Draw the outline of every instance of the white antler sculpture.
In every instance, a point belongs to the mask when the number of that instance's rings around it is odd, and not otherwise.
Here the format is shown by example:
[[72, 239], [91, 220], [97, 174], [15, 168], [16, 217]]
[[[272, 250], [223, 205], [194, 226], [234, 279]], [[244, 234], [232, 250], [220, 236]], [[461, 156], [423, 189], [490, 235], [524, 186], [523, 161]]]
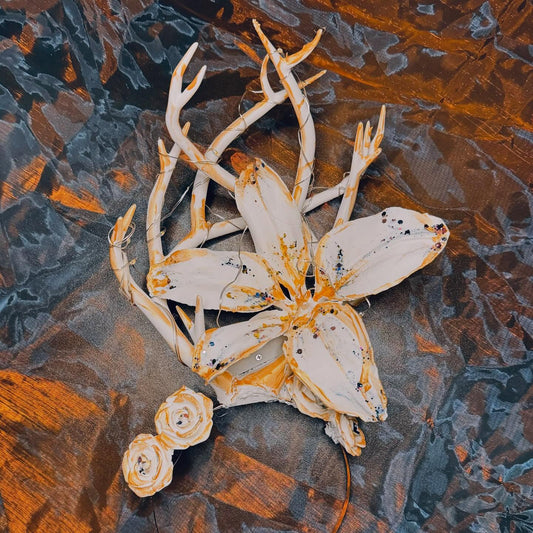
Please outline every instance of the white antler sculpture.
[[[372, 138], [370, 124], [358, 124], [350, 173], [336, 186], [307, 198], [314, 160], [315, 134], [308, 101], [301, 89], [325, 73], [321, 72], [299, 85], [291, 69], [309, 55], [319, 42], [321, 31], [297, 53], [287, 56], [276, 50], [255, 20], [253, 24], [267, 52], [261, 68], [260, 80], [264, 98], [217, 136], [204, 154], [187, 137], [189, 125], [179, 126], [180, 111], [198, 89], [206, 71], [205, 65], [183, 91], [181, 82], [198, 44], [193, 44], [173, 72], [165, 123], [175, 144], [167, 154], [163, 141], [159, 141], [161, 171], [149, 200], [146, 226], [150, 265], [147, 283], [150, 295], [141, 290], [132, 278], [124, 245], [136, 206], [116, 221], [110, 240], [110, 260], [124, 293], [140, 308], [183, 362], [212, 385], [222, 406], [277, 400], [288, 403], [307, 415], [325, 420], [327, 433], [353, 455], [359, 455], [366, 442], [356, 420], [383, 420], [386, 416], [386, 404], [368, 335], [360, 316], [349, 304], [391, 287], [435, 258], [444, 249], [449, 231], [439, 218], [397, 207], [388, 208], [371, 217], [350, 221], [361, 176], [380, 153], [385, 124], [385, 106], [381, 110], [376, 135]], [[257, 158], [237, 178], [217, 164], [220, 155], [246, 128], [288, 97], [293, 107], [300, 127], [301, 150], [292, 195], [276, 172]], [[197, 169], [191, 201], [191, 231], [166, 256], [162, 249], [160, 223], [164, 196], [177, 159], [183, 153]], [[210, 179], [233, 192], [241, 218], [209, 224], [205, 216], [205, 203]], [[337, 196], [342, 197], [334, 227], [315, 245], [302, 215]], [[214, 251], [201, 247], [208, 241], [240, 230], [249, 227], [256, 253]], [[250, 319], [205, 331], [203, 308], [254, 314]], [[176, 324], [165, 301], [197, 306], [193, 320], [177, 305], [177, 311], [191, 341]], [[284, 89], [274, 93], [267, 78], [267, 61], [273, 64]], [[316, 286], [308, 290], [305, 279], [312, 270]]]

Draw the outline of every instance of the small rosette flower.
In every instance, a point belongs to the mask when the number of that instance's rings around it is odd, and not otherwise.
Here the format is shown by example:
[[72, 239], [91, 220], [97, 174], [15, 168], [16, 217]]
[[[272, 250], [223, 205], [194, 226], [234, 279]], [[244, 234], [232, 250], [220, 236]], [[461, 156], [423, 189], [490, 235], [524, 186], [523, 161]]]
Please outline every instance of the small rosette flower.
[[173, 449], [184, 449], [202, 442], [208, 438], [212, 427], [213, 405], [210, 399], [183, 386], [182, 388], [170, 396], [166, 400], [160, 407], [155, 416], [155, 425], [161, 441], [167, 447]]
[[171, 482], [173, 470], [172, 455], [172, 450], [163, 445], [158, 437], [148, 434], [139, 434], [131, 443], [123, 458], [122, 464], [123, 474], [125, 479], [132, 491], [140, 497], [146, 497], [154, 494], [165, 487]]

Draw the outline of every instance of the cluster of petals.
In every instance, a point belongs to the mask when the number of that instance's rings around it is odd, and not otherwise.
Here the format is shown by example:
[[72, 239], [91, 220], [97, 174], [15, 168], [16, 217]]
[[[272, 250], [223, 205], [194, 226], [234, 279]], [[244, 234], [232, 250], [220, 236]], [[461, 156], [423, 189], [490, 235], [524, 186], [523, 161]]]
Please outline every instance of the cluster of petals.
[[149, 434], [140, 434], [131, 443], [123, 458], [122, 467], [125, 480], [133, 492], [141, 497], [151, 496], [171, 483], [173, 469], [172, 456], [174, 450], [182, 450], [205, 441], [209, 436], [212, 426], [213, 403], [210, 399], [183, 386], [182, 388], [167, 398], [161, 406], [155, 416], [156, 436]]
[[[279, 383], [279, 388], [271, 386], [272, 400], [287, 401], [306, 414], [326, 420], [326, 433], [356, 456], [365, 442], [355, 420], [374, 421], [386, 419], [386, 399], [379, 377], [371, 344], [360, 314], [350, 305], [395, 285], [434, 259], [447, 244], [448, 230], [442, 220], [433, 216], [398, 207], [388, 208], [375, 215], [337, 224], [317, 242], [309, 230], [296, 203], [280, 177], [263, 162], [257, 160], [237, 178], [235, 189], [237, 207], [248, 227], [255, 246], [255, 252], [216, 251], [200, 248], [175, 251], [152, 268], [147, 279], [151, 296], [175, 301], [182, 304], [194, 305], [200, 295], [203, 308], [255, 314], [248, 320], [206, 331], [195, 345], [191, 369], [215, 385], [223, 378], [231, 381], [227, 405], [251, 402], [245, 395], [256, 394], [262, 383]], [[246, 385], [253, 378], [254, 388]]]

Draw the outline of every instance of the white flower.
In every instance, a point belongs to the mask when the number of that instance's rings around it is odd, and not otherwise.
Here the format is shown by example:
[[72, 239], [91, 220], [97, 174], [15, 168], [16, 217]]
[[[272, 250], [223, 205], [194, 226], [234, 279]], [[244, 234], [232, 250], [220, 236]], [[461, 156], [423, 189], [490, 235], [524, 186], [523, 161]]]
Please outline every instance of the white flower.
[[172, 457], [172, 450], [163, 445], [158, 437], [148, 434], [139, 434], [131, 443], [123, 458], [122, 465], [124, 477], [132, 491], [140, 497], [144, 497], [152, 495], [166, 486], [171, 482], [173, 470]]
[[194, 392], [186, 387], [182, 388], [170, 396], [166, 400], [160, 407], [155, 416], [155, 425], [160, 439], [169, 449], [184, 449], [204, 441], [208, 438], [212, 427], [213, 404], [211, 400], [202, 394]]
[[[287, 368], [312, 394], [315, 408], [303, 396], [289, 400], [307, 414], [321, 412], [322, 406], [339, 414], [336, 419], [328, 415], [329, 433], [355, 454], [364, 442], [353, 429], [353, 418], [358, 417], [365, 421], [385, 420], [386, 416], [386, 398], [382, 388], [369, 338], [361, 317], [349, 304], [392, 287], [433, 260], [445, 247], [449, 231], [441, 219], [399, 207], [386, 208], [376, 215], [338, 224], [313, 246], [310, 233], [295, 202], [280, 177], [260, 160], [240, 174], [235, 187], [236, 204], [251, 233], [257, 253], [213, 251], [201, 248], [176, 251], [150, 270], [148, 282], [151, 295], [194, 306], [199, 294], [205, 309], [220, 309], [236, 312], [259, 312], [249, 320], [206, 331], [195, 346], [192, 369], [207, 380], [230, 380], [227, 390], [237, 390], [237, 385], [260, 387], [267, 375], [270, 383], [284, 383], [287, 379]], [[245, 359], [263, 361], [242, 367]], [[315, 287], [308, 288], [307, 281], [312, 275]]]

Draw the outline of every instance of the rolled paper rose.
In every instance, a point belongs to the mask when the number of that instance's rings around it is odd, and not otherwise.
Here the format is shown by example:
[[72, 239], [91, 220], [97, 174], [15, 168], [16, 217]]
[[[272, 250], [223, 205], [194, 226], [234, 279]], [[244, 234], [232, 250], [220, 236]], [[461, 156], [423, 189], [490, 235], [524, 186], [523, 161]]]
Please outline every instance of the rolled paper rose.
[[161, 406], [155, 416], [155, 425], [161, 441], [166, 446], [173, 449], [184, 449], [204, 441], [208, 438], [212, 427], [213, 405], [210, 399], [183, 386], [182, 388], [167, 398]]
[[172, 457], [173, 452], [162, 444], [159, 438], [149, 434], [139, 434], [131, 443], [123, 458], [122, 465], [124, 477], [132, 491], [140, 497], [146, 497], [154, 494], [169, 484], [172, 479], [173, 468]]

